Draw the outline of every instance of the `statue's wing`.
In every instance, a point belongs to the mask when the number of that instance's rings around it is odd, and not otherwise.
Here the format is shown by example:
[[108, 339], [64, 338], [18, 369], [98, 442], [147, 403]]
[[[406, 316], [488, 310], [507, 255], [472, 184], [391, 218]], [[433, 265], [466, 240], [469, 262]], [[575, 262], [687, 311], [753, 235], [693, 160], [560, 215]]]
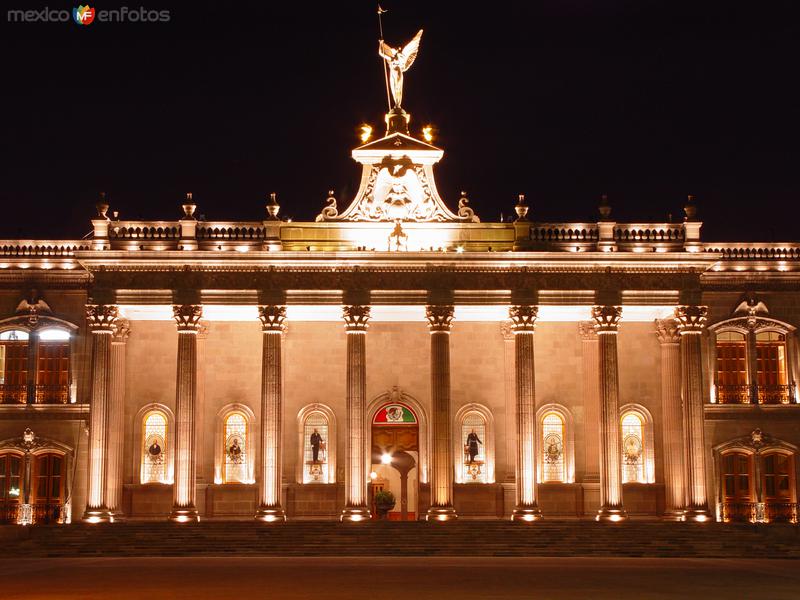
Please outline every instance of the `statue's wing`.
[[407, 71], [412, 65], [418, 53], [423, 30], [421, 29], [407, 45], [402, 49], [401, 54], [403, 67], [402, 70]]
[[396, 52], [392, 47], [387, 44], [382, 40], [379, 40], [379, 55], [383, 58], [387, 60], [391, 60], [394, 56]]

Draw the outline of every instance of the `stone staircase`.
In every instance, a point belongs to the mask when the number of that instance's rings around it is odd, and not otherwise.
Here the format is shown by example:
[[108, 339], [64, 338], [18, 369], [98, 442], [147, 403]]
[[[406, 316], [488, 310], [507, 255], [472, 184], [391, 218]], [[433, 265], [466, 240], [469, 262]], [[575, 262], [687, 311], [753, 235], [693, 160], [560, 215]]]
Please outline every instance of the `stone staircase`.
[[800, 528], [792, 525], [704, 524], [649, 522], [630, 522], [614, 524], [579, 521], [545, 521], [524, 525], [505, 521], [461, 521], [449, 523], [391, 522], [347, 523], [298, 521], [270, 525], [252, 522], [221, 522], [207, 521], [197, 524], [176, 524], [165, 522], [132, 522], [103, 525], [76, 524], [65, 526], [0, 526], [0, 557], [176, 556], [566, 556], [777, 558], [800, 558]]

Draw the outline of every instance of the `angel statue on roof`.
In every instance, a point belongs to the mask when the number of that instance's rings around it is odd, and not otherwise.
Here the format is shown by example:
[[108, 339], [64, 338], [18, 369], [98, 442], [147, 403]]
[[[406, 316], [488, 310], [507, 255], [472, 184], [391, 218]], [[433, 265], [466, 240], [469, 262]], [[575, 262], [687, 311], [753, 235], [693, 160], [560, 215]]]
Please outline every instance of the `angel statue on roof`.
[[419, 30], [412, 40], [402, 48], [392, 48], [382, 40], [379, 40], [379, 54], [386, 62], [389, 70], [391, 94], [394, 100], [395, 107], [400, 108], [402, 103], [403, 83], [403, 73], [407, 71], [412, 65], [417, 55], [423, 30]]

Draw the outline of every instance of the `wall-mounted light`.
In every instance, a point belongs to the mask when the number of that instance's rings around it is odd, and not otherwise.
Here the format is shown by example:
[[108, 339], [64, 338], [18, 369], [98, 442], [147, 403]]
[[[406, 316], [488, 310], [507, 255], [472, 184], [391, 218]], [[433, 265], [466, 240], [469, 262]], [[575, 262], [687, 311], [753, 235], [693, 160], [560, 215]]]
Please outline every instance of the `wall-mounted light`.
[[372, 135], [373, 128], [367, 124], [362, 124], [360, 127], [360, 139], [362, 143], [368, 142]]

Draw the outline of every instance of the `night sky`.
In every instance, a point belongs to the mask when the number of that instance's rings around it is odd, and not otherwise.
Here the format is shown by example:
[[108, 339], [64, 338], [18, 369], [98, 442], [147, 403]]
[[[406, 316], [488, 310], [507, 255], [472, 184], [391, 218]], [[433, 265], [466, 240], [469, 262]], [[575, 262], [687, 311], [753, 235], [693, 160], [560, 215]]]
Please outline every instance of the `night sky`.
[[[412, 115], [412, 134], [430, 122], [446, 155], [437, 168], [438, 189], [452, 210], [463, 188], [484, 222], [511, 215], [517, 194], [526, 193], [536, 221], [596, 221], [599, 194], [607, 193], [618, 221], [680, 220], [686, 193], [696, 194], [706, 241], [797, 241], [800, 222], [800, 20], [792, 2], [736, 3], [558, 0], [547, 2], [421, 2], [385, 0], [384, 36], [394, 47], [408, 41], [419, 27], [425, 29], [418, 58], [406, 76], [404, 106]], [[360, 122], [370, 123], [380, 132], [386, 105], [374, 2], [196, 2], [178, 5], [156, 0], [131, 1], [125, 4], [172, 11], [169, 24], [7, 24], [6, 9], [45, 6], [71, 9], [78, 3], [4, 2], [0, 42], [3, 79], [0, 97], [3, 107], [0, 238], [78, 238], [88, 233], [98, 193], [103, 190], [122, 219], [178, 219], [184, 192], [192, 191], [200, 213], [210, 220], [261, 220], [266, 194], [277, 191], [283, 217], [313, 221], [331, 187], [346, 207], [356, 190], [361, 168], [350, 157]], [[115, 7], [107, 2], [92, 4], [97, 10]]]

